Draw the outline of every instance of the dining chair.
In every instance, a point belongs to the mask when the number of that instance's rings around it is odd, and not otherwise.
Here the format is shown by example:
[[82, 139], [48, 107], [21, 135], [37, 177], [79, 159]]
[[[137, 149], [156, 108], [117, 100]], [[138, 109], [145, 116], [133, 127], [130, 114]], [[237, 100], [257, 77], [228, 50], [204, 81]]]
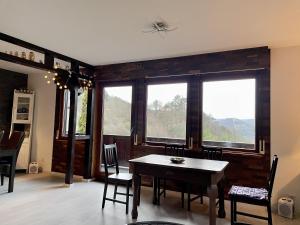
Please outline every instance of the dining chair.
[[[219, 147], [203, 146], [202, 147], [201, 154], [201, 158], [205, 159], [214, 160], [223, 160], [223, 149]], [[196, 195], [195, 197], [191, 197], [191, 185], [189, 184], [187, 185], [188, 199], [188, 211], [190, 211], [191, 207], [191, 202], [192, 202], [197, 199], [200, 198], [201, 205], [202, 203], [203, 205], [203, 197], [204, 191], [208, 188], [205, 186], [201, 186], [200, 190], [200, 194]], [[215, 204], [218, 204], [218, 200], [217, 203]]]
[[[181, 144], [167, 144], [165, 145], [164, 154], [167, 155], [179, 157], [184, 157], [185, 145]], [[166, 180], [165, 178], [161, 178], [157, 177], [153, 179], [157, 179], [157, 199], [158, 201], [157, 203], [159, 206], [160, 202], [160, 197], [162, 194], [165, 198], [166, 196]], [[182, 208], [184, 208], [184, 196], [185, 184], [182, 184], [183, 188], [182, 186], [181, 196]], [[162, 186], [163, 186], [161, 191], [161, 180], [162, 182]]]
[[5, 185], [4, 184], [4, 177], [9, 177], [11, 172], [11, 167], [16, 164], [21, 147], [25, 137], [25, 133], [21, 131], [13, 131], [9, 138], [7, 135], [6, 137], [2, 139], [1, 143], [1, 147], [0, 152], [1, 150], [12, 151], [16, 151], [16, 160], [15, 162], [11, 162], [11, 160], [7, 158], [4, 158], [0, 159], [0, 164], [1, 182], [1, 186]]
[[[103, 149], [103, 159], [105, 171], [105, 180], [103, 197], [102, 206], [102, 210], [105, 206], [105, 202], [106, 200], [123, 204], [127, 205], [126, 206], [126, 214], [128, 214], [129, 198], [129, 196], [133, 196], [133, 195], [129, 193], [129, 190], [132, 185], [132, 181], [133, 175], [130, 173], [120, 173], [119, 171], [119, 167], [117, 153], [117, 146], [115, 142], [114, 144], [110, 144], [108, 145], [104, 144]], [[114, 184], [114, 191], [113, 198], [110, 198], [106, 197], [108, 184]], [[117, 190], [119, 185], [125, 185], [126, 187], [126, 193], [122, 193]], [[121, 201], [116, 199], [117, 194], [118, 195], [125, 195], [126, 197], [126, 201]], [[115, 169], [115, 173], [110, 174], [109, 169], [109, 168], [113, 168]]]
[[[268, 180], [267, 179], [267, 184], [265, 188], [254, 188], [250, 187], [238, 186], [233, 185], [229, 192], [229, 197], [231, 201], [231, 224], [237, 224], [237, 215], [241, 215], [258, 219], [267, 220], [269, 225], [272, 225], [272, 221], [271, 202], [272, 192], [278, 161], [277, 155], [273, 156], [272, 164]], [[239, 211], [237, 211], [237, 202], [245, 203], [255, 205], [264, 206], [267, 208], [268, 216], [266, 217], [261, 216], [248, 213]]]

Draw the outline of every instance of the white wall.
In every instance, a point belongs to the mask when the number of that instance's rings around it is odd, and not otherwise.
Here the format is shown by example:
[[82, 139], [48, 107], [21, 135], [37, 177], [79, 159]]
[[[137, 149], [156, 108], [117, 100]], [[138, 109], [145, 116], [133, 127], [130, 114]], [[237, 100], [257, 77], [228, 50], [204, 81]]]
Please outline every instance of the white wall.
[[271, 153], [279, 155], [279, 162], [275, 182], [273, 199], [274, 204], [278, 197], [291, 195], [296, 197], [296, 211], [300, 214], [300, 46], [294, 47], [271, 49]]
[[54, 126], [55, 110], [55, 106], [56, 90], [55, 85], [51, 84], [46, 84], [43, 74], [39, 73], [35, 74], [28, 74], [28, 88], [35, 91], [35, 98], [34, 117], [32, 139], [32, 160], [37, 161], [44, 171], [51, 171], [52, 158], [53, 146], [53, 134]]

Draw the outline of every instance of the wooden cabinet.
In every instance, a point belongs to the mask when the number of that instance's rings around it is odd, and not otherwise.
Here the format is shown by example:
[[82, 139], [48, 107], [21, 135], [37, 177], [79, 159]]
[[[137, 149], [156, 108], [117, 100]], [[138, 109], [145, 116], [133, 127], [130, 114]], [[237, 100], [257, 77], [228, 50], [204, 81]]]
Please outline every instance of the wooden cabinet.
[[16, 168], [28, 171], [27, 170], [31, 159], [31, 148], [32, 126], [33, 119], [34, 99], [34, 93], [24, 93], [18, 90], [14, 90], [14, 96], [12, 113], [11, 132], [15, 130], [21, 131], [25, 131], [25, 137], [19, 153]]

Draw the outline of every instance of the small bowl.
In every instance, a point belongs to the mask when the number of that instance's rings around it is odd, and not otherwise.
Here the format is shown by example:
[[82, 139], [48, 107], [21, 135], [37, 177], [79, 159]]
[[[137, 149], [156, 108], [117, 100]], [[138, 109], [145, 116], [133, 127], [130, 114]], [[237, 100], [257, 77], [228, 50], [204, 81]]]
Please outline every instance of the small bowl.
[[179, 164], [183, 163], [185, 160], [184, 158], [178, 157], [171, 157], [170, 160], [172, 163]]

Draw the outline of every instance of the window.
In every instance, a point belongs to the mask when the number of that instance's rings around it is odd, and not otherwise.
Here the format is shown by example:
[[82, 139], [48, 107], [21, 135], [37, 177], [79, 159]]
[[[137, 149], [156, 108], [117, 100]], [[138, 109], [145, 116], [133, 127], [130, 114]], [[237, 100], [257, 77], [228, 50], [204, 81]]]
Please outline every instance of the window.
[[104, 106], [103, 125], [103, 135], [111, 135], [130, 136], [131, 124], [131, 113], [132, 91], [132, 86], [123, 86], [119, 87], [104, 87], [104, 101], [103, 108]]
[[203, 144], [208, 145], [254, 149], [255, 143], [255, 79], [245, 79], [241, 80], [213, 81], [203, 82], [203, 93], [202, 136]]
[[[88, 91], [86, 90], [79, 89], [78, 93], [77, 108], [77, 113], [76, 130], [76, 134], [82, 135], [86, 134], [86, 130], [87, 110], [87, 105]], [[63, 119], [64, 117], [63, 124], [63, 134], [66, 135], [68, 134], [69, 122], [70, 101], [70, 92], [71, 91], [67, 90], [64, 93], [64, 114]]]
[[186, 139], [186, 118], [187, 96], [187, 83], [175, 83], [173, 84], [168, 84], [148, 85], [147, 108], [147, 114], [146, 133], [147, 141], [167, 141], [176, 142]]

